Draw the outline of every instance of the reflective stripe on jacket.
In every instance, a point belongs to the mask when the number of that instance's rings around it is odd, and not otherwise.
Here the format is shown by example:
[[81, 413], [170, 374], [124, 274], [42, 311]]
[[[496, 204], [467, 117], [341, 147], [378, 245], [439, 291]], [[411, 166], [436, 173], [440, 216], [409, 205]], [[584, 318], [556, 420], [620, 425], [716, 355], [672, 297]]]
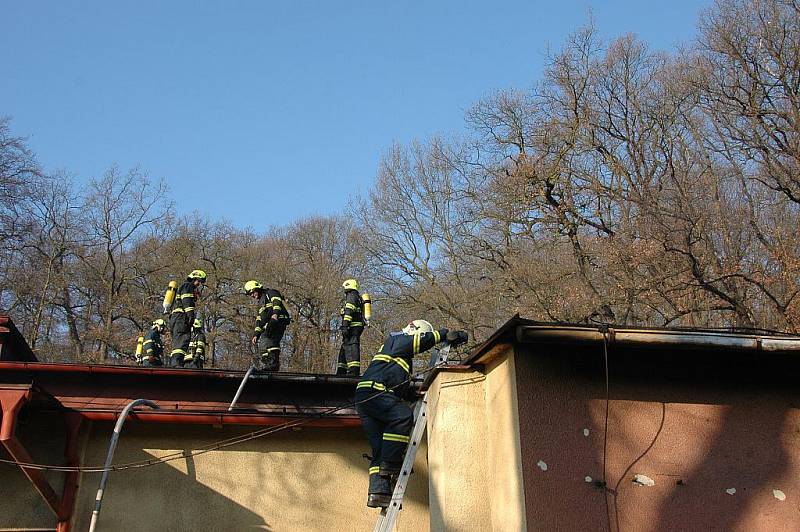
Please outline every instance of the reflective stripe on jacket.
[[441, 329], [436, 331], [411, 335], [396, 333], [388, 336], [362, 376], [359, 385], [364, 382], [369, 382], [373, 383], [371, 387], [376, 389], [374, 383], [380, 383], [388, 390], [392, 390], [402, 397], [407, 391], [413, 366], [413, 356], [428, 350], [445, 338], [448, 329]]

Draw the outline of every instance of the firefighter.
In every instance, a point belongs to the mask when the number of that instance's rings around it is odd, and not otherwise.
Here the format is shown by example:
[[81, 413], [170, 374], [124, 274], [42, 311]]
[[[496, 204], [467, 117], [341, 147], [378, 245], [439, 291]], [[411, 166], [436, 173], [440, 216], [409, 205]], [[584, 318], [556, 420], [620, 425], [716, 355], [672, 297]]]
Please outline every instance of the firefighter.
[[251, 280], [245, 283], [244, 287], [245, 293], [258, 301], [258, 308], [254, 330], [251, 342], [258, 350], [263, 371], [275, 372], [279, 370], [280, 364], [280, 343], [287, 327], [291, 320], [283, 298], [279, 291], [265, 287], [257, 281]]
[[340, 329], [342, 336], [342, 343], [339, 353], [336, 374], [341, 375], [346, 374], [357, 377], [360, 373], [360, 338], [363, 332], [365, 323], [364, 316], [364, 302], [358, 290], [358, 282], [354, 279], [346, 279], [342, 285], [345, 292], [344, 305], [340, 312], [342, 319]]
[[166, 331], [166, 322], [162, 319], [158, 319], [152, 322], [152, 325], [144, 337], [143, 346], [143, 352], [141, 360], [141, 365], [146, 367], [153, 366], [162, 366], [163, 343], [160, 335]]
[[201, 288], [206, 283], [206, 273], [201, 270], [193, 270], [187, 277], [186, 281], [179, 287], [176, 293], [170, 316], [170, 325], [173, 348], [170, 355], [170, 365], [176, 367], [183, 367], [184, 359], [188, 351], [191, 338], [191, 327], [195, 319], [195, 307]]
[[454, 346], [467, 341], [467, 333], [463, 331], [434, 330], [431, 324], [424, 320], [414, 320], [400, 332], [390, 334], [368, 366], [356, 388], [355, 399], [357, 409], [372, 450], [372, 458], [369, 470], [369, 491], [367, 507], [389, 507], [394, 482], [401, 467], [405, 451], [414, 422], [412, 408], [402, 399], [415, 397], [415, 393], [410, 384], [413, 356], [429, 349], [443, 340]]
[[206, 346], [206, 337], [203, 328], [202, 323], [200, 319], [195, 319], [192, 328], [188, 351], [184, 358], [184, 367], [189, 367], [199, 369], [203, 369]]

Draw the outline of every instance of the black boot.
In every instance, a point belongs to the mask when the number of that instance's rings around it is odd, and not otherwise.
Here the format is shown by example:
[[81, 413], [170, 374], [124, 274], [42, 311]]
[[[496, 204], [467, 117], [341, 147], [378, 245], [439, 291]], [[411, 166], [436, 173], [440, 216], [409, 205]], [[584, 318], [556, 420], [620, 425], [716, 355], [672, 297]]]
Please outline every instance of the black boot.
[[392, 497], [391, 495], [381, 494], [369, 494], [368, 499], [367, 506], [373, 508], [387, 508], [390, 506]]
[[275, 372], [279, 371], [279, 361], [277, 356], [273, 355], [266, 355], [261, 357], [261, 366], [260, 370], [266, 372]]
[[389, 506], [391, 502], [391, 484], [388, 478], [380, 476], [379, 474], [374, 473], [369, 476], [369, 492], [367, 506], [375, 508], [385, 508]]

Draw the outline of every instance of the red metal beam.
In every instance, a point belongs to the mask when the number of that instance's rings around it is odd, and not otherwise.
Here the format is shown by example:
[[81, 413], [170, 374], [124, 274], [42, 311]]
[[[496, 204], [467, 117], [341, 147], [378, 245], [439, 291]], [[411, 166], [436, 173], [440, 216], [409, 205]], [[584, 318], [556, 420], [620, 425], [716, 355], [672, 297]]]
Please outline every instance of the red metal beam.
[[[74, 512], [76, 497], [79, 485], [79, 472], [67, 472], [65, 480], [58, 515], [57, 532], [69, 532], [71, 527], [71, 519]], [[65, 454], [67, 466], [79, 466], [79, 460], [78, 437], [84, 418], [79, 413], [71, 412], [65, 414], [66, 435]]]
[[[360, 418], [352, 416], [329, 417], [316, 419], [305, 417], [280, 416], [257, 414], [202, 413], [182, 412], [143, 412], [131, 412], [131, 418], [143, 422], [149, 422], [183, 424], [218, 425], [250, 425], [273, 426], [281, 425], [288, 422], [303, 421], [303, 426], [320, 427], [356, 427], [361, 425]], [[116, 421], [120, 412], [83, 411], [79, 413], [86, 419], [96, 421]]]
[[[33, 463], [31, 456], [16, 437], [15, 432], [17, 416], [22, 407], [31, 397], [31, 385], [21, 386], [6, 385], [0, 388], [0, 407], [3, 415], [0, 430], [0, 440], [14, 460], [18, 462]], [[22, 472], [26, 475], [57, 517], [59, 513], [60, 502], [54, 490], [41, 471], [21, 466]]]

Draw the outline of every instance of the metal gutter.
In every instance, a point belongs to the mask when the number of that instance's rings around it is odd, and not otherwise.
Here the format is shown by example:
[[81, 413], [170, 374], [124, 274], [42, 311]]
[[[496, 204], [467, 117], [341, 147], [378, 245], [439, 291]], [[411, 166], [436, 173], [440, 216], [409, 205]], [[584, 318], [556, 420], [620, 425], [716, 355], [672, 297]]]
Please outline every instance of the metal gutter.
[[[800, 352], [800, 337], [751, 335], [722, 332], [617, 328], [610, 326], [605, 334], [610, 344], [622, 346], [663, 347], [672, 347], [678, 349], [705, 348], [728, 350], [762, 352]], [[604, 339], [604, 333], [599, 328], [570, 326], [534, 325], [520, 325], [516, 327], [515, 338], [519, 343], [559, 343], [582, 344], [601, 344]]]

